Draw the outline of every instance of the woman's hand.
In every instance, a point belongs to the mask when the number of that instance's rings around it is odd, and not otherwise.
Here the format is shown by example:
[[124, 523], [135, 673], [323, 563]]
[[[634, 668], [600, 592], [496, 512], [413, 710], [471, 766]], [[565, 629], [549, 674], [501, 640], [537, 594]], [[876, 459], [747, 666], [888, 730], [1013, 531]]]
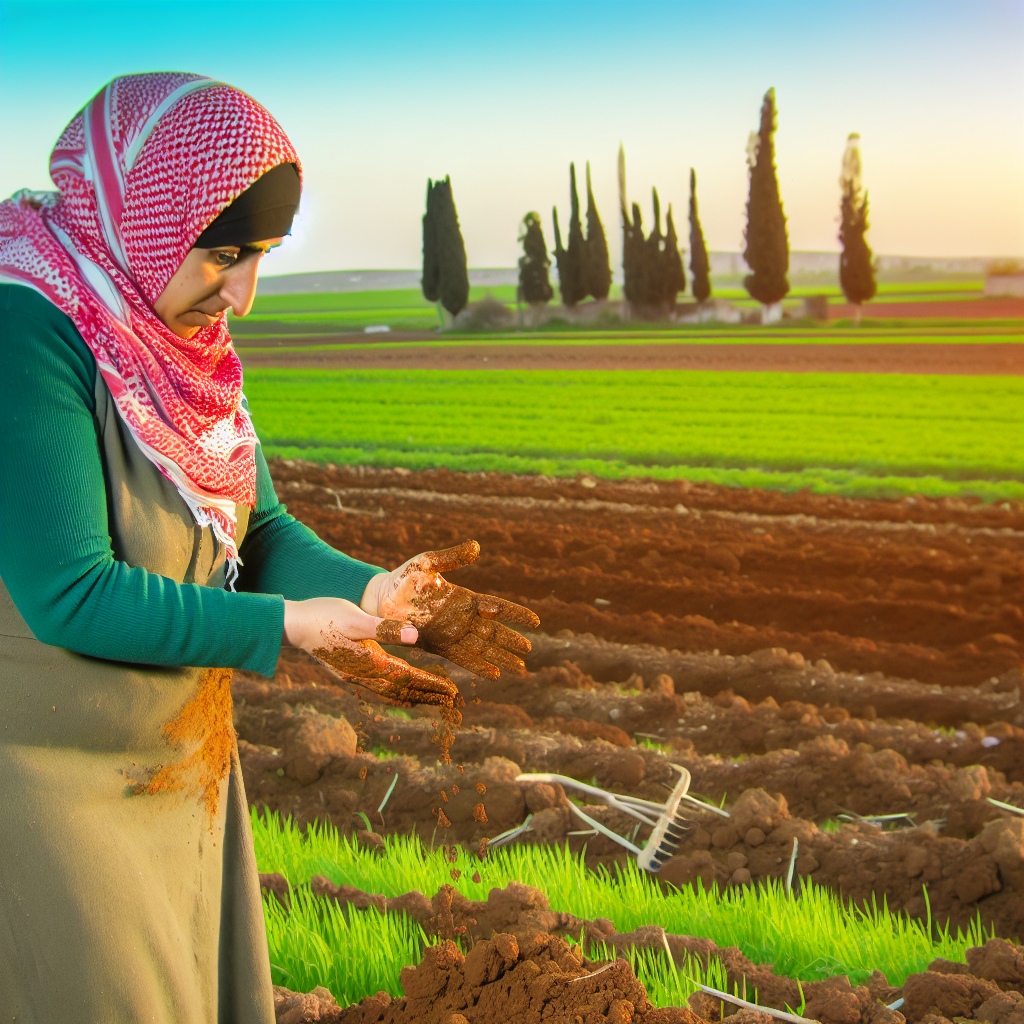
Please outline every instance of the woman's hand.
[[527, 672], [521, 656], [531, 650], [530, 641], [497, 620], [503, 620], [534, 628], [539, 625], [539, 618], [530, 610], [518, 604], [486, 595], [481, 595], [449, 583], [439, 574], [475, 561], [481, 551], [477, 541], [467, 541], [457, 547], [420, 554], [390, 573], [374, 576], [364, 596], [363, 607], [370, 607], [388, 618], [410, 623], [418, 630], [417, 646], [447, 659], [487, 678], [497, 678], [502, 669], [522, 676]]
[[414, 644], [418, 636], [417, 630], [410, 623], [385, 619], [369, 614], [350, 601], [336, 598], [317, 598], [303, 601], [285, 601], [283, 641], [311, 653], [316, 649], [324, 647], [328, 637], [342, 636], [352, 640], [376, 639], [389, 644]]
[[408, 706], [426, 704], [438, 706], [446, 720], [458, 724], [462, 717], [455, 709], [465, 704], [456, 686], [443, 676], [414, 667], [383, 650], [377, 642], [410, 645], [416, 642], [418, 635], [416, 628], [407, 622], [381, 618], [367, 613], [350, 601], [332, 598], [318, 598], [299, 602], [285, 601], [284, 642], [305, 650], [317, 660], [344, 675], [352, 677], [387, 703]]
[[464, 705], [464, 700], [455, 685], [445, 677], [410, 665], [401, 659], [387, 653], [372, 639], [352, 640], [337, 632], [327, 632], [320, 646], [310, 652], [314, 658], [343, 675], [355, 677], [361, 685], [371, 690], [386, 703], [403, 706], [425, 704], [440, 707], [443, 719], [457, 725], [461, 722], [461, 715], [455, 709]]

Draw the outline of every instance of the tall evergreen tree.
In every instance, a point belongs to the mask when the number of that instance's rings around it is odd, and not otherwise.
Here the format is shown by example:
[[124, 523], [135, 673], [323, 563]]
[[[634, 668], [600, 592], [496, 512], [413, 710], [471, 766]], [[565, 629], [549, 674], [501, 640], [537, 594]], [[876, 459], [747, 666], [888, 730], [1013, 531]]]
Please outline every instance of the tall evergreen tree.
[[694, 171], [691, 167], [690, 180], [689, 220], [690, 264], [693, 294], [698, 303], [704, 303], [711, 295], [710, 266], [705, 242], [699, 218], [696, 194], [696, 180]]
[[434, 183], [428, 178], [426, 201], [426, 209], [423, 219], [423, 270], [421, 285], [424, 297], [430, 302], [437, 303], [440, 297], [440, 267], [438, 259], [437, 236], [436, 224], [437, 220], [437, 200]]
[[583, 291], [597, 300], [605, 300], [609, 294], [612, 278], [607, 241], [602, 224], [597, 210], [592, 188], [589, 160], [586, 165], [587, 207], [587, 233], [583, 250], [582, 283]]
[[746, 247], [743, 255], [752, 272], [744, 281], [748, 293], [759, 302], [767, 306], [781, 301], [789, 291], [787, 276], [789, 255], [785, 216], [780, 198], [774, 160], [774, 134], [777, 122], [774, 89], [769, 89], [763, 100], [759, 133], [752, 133], [748, 145], [748, 162], [750, 170], [750, 187], [747, 208]]
[[571, 272], [568, 265], [567, 250], [563, 247], [557, 211], [557, 207], [553, 206], [552, 212], [555, 247], [553, 251], [559, 280], [559, 287], [563, 304], [565, 304], [565, 287], [564, 282], [566, 278], [571, 277]]
[[639, 207], [633, 203], [633, 217], [631, 218], [627, 199], [624, 145], [620, 144], [618, 159], [618, 179], [620, 210], [623, 228], [623, 292], [628, 303], [633, 307], [641, 302], [641, 285], [643, 254], [643, 235]]
[[640, 304], [648, 311], [648, 315], [663, 305], [666, 288], [666, 281], [664, 253], [664, 242], [661, 230], [660, 202], [656, 189], [652, 189], [653, 225], [650, 233], [643, 243], [642, 273], [640, 285]]
[[519, 241], [523, 244], [524, 255], [519, 259], [519, 287], [522, 300], [531, 305], [543, 305], [553, 298], [553, 290], [549, 282], [548, 271], [550, 264], [542, 229], [540, 215], [535, 212], [530, 212], [524, 217]]
[[668, 208], [666, 220], [666, 231], [663, 257], [664, 263], [663, 300], [671, 312], [676, 305], [678, 293], [684, 291], [686, 286], [686, 279], [678, 244], [678, 240], [670, 204]]
[[872, 252], [865, 237], [868, 226], [868, 195], [862, 189], [859, 135], [854, 133], [849, 136], [843, 159], [841, 178], [841, 224], [839, 236], [842, 246], [840, 265], [840, 283], [848, 302], [854, 305], [856, 323], [860, 322], [862, 304], [875, 296], [877, 289]]
[[559, 275], [559, 288], [563, 304], [568, 307], [575, 307], [587, 294], [583, 284], [583, 260], [584, 240], [582, 230], [574, 164], [570, 163], [570, 219], [568, 229], [567, 247], [561, 250], [561, 241], [556, 222], [556, 253]]
[[434, 228], [436, 243], [440, 302], [454, 318], [468, 303], [469, 287], [467, 259], [464, 242], [460, 230], [450, 179], [446, 177], [443, 181], [434, 183], [433, 193], [436, 205]]

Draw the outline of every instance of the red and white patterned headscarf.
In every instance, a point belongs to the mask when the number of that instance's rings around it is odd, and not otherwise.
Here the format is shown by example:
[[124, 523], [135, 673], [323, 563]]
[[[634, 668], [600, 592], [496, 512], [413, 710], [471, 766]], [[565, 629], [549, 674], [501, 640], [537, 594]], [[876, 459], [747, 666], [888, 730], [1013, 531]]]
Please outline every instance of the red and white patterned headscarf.
[[0, 281], [31, 286], [71, 317], [93, 354], [119, 412], [143, 452], [177, 488], [200, 526], [209, 526], [227, 549], [229, 585], [237, 573], [235, 504], [256, 505], [255, 434], [242, 396], [242, 369], [223, 319], [183, 340], [165, 327], [152, 307], [201, 233], [228, 205], [273, 166], [298, 160], [292, 144], [272, 116], [249, 96], [222, 83], [191, 74], [157, 73], [117, 78], [97, 94], [64, 130], [50, 158], [50, 173], [59, 193], [20, 193], [0, 205]]

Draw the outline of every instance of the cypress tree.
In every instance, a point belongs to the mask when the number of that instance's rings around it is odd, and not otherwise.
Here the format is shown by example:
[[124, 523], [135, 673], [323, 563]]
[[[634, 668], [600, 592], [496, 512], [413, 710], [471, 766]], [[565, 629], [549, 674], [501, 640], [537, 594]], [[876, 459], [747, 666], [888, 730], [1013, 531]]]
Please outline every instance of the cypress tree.
[[849, 136], [843, 159], [841, 179], [841, 223], [839, 236], [842, 246], [840, 262], [840, 283], [847, 300], [856, 307], [855, 320], [860, 323], [862, 303], [873, 298], [877, 290], [872, 252], [865, 237], [868, 226], [868, 196], [862, 189], [859, 135], [854, 133]]
[[454, 317], [466, 306], [469, 294], [469, 285], [467, 259], [464, 242], [460, 230], [450, 179], [446, 177], [443, 181], [434, 183], [434, 192], [436, 205], [435, 228], [439, 286], [439, 299], [446, 310]]
[[710, 266], [705, 242], [699, 218], [696, 195], [696, 180], [694, 171], [691, 167], [690, 180], [689, 217], [690, 265], [693, 294], [698, 303], [704, 303], [711, 295]]
[[645, 299], [645, 242], [642, 221], [642, 213], [637, 203], [631, 203], [632, 221], [627, 220], [628, 229], [624, 238], [624, 290], [632, 306], [636, 307], [643, 306]]
[[785, 217], [780, 199], [774, 159], [774, 133], [776, 129], [775, 89], [769, 89], [763, 100], [759, 133], [751, 133], [748, 149], [748, 161], [750, 169], [750, 185], [747, 209], [746, 245], [744, 257], [752, 272], [744, 281], [748, 294], [765, 306], [780, 302], [788, 292], [788, 243]]
[[640, 210], [636, 203], [632, 204], [632, 219], [629, 210], [626, 186], [626, 172], [624, 146], [620, 143], [618, 158], [618, 178], [620, 211], [623, 228], [623, 292], [626, 300], [632, 308], [641, 305], [643, 300], [642, 288], [644, 249], [644, 240]]
[[557, 212], [557, 207], [552, 207], [553, 226], [555, 245], [553, 252], [555, 259], [559, 280], [559, 287], [563, 304], [565, 304], [565, 278], [571, 275], [568, 267], [567, 252], [563, 246]]
[[[573, 307], [586, 297], [587, 292], [584, 287], [582, 278], [584, 241], [581, 223], [574, 164], [570, 163], [570, 216], [567, 245], [558, 261], [559, 275], [559, 286], [563, 304], [568, 307]], [[556, 251], [561, 244], [556, 230]]]
[[541, 305], [550, 301], [553, 296], [553, 291], [549, 281], [548, 270], [550, 264], [541, 225], [540, 214], [531, 211], [523, 218], [522, 229], [519, 239], [523, 246], [524, 254], [519, 260], [519, 287], [522, 300], [531, 305]]
[[437, 200], [434, 183], [428, 178], [426, 201], [426, 209], [423, 219], [423, 274], [421, 280], [422, 293], [429, 302], [437, 303], [440, 296], [440, 268], [438, 260], [436, 223], [437, 217]]
[[642, 241], [642, 276], [640, 285], [641, 303], [649, 312], [658, 309], [663, 305], [667, 286], [663, 238], [661, 234], [660, 202], [656, 189], [652, 189], [652, 202], [654, 218], [653, 226], [647, 239]]
[[583, 251], [582, 282], [583, 291], [597, 300], [605, 300], [609, 294], [612, 277], [607, 243], [602, 223], [597, 210], [592, 188], [589, 160], [586, 165], [587, 204], [587, 233]]
[[674, 310], [677, 300], [678, 293], [685, 290], [686, 284], [686, 279], [678, 244], [678, 239], [673, 219], [671, 204], [667, 210], [665, 244], [663, 256], [664, 274], [664, 286], [663, 300], [670, 311]]

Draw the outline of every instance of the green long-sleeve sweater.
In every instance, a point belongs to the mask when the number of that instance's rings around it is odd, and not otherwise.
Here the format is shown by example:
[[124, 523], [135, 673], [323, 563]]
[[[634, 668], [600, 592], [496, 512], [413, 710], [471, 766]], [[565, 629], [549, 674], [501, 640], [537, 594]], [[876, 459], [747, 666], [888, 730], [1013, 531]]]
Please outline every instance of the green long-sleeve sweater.
[[257, 503], [239, 553], [242, 563], [237, 592], [183, 584], [114, 559], [109, 533], [105, 486], [95, 423], [95, 360], [71, 319], [31, 288], [0, 284], [0, 577], [36, 639], [90, 656], [141, 664], [236, 667], [272, 676], [282, 642], [284, 601], [333, 595], [358, 603], [369, 579], [381, 570], [338, 553], [285, 511], [277, 499], [263, 453], [257, 446]]

